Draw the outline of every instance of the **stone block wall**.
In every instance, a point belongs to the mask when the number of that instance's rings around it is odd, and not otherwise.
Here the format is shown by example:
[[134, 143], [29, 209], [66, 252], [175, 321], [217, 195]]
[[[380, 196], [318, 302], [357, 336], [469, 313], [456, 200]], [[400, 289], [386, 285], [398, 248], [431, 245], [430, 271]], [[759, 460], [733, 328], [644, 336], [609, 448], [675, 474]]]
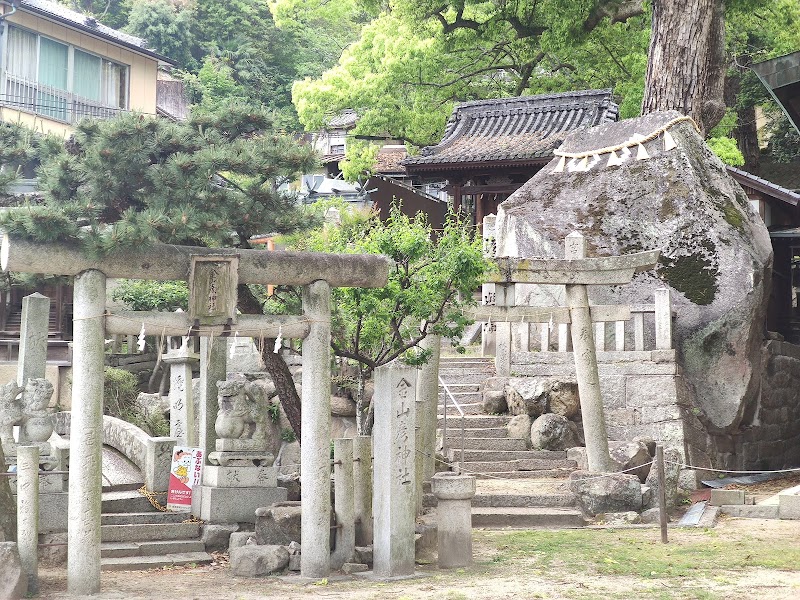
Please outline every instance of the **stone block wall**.
[[[639, 436], [648, 436], [660, 443], [678, 449], [684, 457], [694, 454], [690, 444], [692, 437], [692, 425], [696, 420], [674, 350], [650, 351], [598, 352], [598, 368], [609, 439], [623, 441]], [[573, 356], [571, 352], [521, 352], [512, 354], [511, 375], [535, 377], [575, 377]]]
[[736, 429], [725, 432], [711, 432], [709, 438], [709, 450], [715, 457], [715, 466], [728, 469], [769, 470], [800, 466], [800, 346], [777, 340], [767, 340], [762, 350], [761, 379], [760, 389], [753, 404], [745, 408]]

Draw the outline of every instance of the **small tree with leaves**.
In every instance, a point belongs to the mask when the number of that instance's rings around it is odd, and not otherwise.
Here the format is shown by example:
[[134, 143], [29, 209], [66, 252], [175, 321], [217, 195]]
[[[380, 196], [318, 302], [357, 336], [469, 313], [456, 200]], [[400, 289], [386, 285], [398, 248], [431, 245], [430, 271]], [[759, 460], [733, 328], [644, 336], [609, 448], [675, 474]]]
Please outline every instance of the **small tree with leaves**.
[[373, 408], [365, 399], [365, 384], [376, 368], [399, 358], [412, 365], [424, 364], [430, 357], [430, 351], [420, 349], [419, 343], [431, 334], [438, 334], [457, 343], [469, 321], [461, 314], [461, 308], [474, 303], [473, 294], [479, 287], [489, 266], [482, 253], [481, 240], [457, 214], [450, 214], [442, 231], [434, 233], [422, 212], [411, 219], [395, 207], [387, 221], [382, 222], [375, 213], [360, 214], [341, 207], [342, 221], [339, 225], [328, 224], [295, 242], [300, 249], [319, 251], [383, 254], [394, 260], [387, 286], [378, 289], [338, 288], [332, 289], [332, 349], [335, 355], [354, 364], [357, 374], [356, 399], [358, 432], [365, 435], [371, 433]]

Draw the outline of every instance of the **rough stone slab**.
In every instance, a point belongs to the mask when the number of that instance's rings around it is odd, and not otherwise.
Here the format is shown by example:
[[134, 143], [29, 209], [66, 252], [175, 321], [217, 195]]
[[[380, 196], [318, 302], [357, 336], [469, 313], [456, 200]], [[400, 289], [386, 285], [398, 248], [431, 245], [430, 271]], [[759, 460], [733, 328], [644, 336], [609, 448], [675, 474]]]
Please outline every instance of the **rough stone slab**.
[[735, 505], [745, 504], [745, 492], [741, 490], [711, 489], [710, 504], [712, 506]]
[[725, 505], [718, 507], [722, 513], [730, 516], [746, 518], [773, 519], [779, 519], [779, 509], [778, 505]]
[[477, 494], [472, 498], [472, 507], [490, 507], [503, 508], [507, 507], [520, 508], [567, 508], [575, 506], [575, 497], [570, 493], [555, 494]]
[[541, 508], [493, 508], [472, 507], [472, 527], [499, 528], [535, 528], [548, 529], [577, 528], [585, 526], [585, 520], [580, 511], [575, 509]]
[[233, 523], [231, 524], [207, 524], [203, 526], [201, 539], [205, 547], [205, 551], [225, 551], [229, 546], [230, 537], [232, 533], [236, 532], [239, 528], [238, 524]]
[[281, 487], [271, 488], [219, 488], [207, 486], [200, 486], [193, 488], [192, 514], [209, 523], [255, 523], [255, 510], [260, 507], [268, 506], [276, 502], [286, 501], [287, 495], [286, 489]]
[[108, 558], [101, 559], [101, 569], [105, 571], [128, 570], [141, 570], [193, 564], [206, 564], [213, 561], [213, 557], [205, 552], [190, 552], [186, 553], [172, 554], [160, 556], [143, 556]]
[[204, 486], [237, 488], [246, 487], [277, 487], [277, 467], [230, 467], [209, 465], [205, 467], [203, 473], [203, 482]]
[[257, 577], [281, 571], [287, 567], [289, 562], [289, 552], [284, 546], [270, 545], [265, 546], [259, 545], [247, 545], [234, 549], [230, 554], [230, 567], [233, 575], [241, 577]]
[[101, 525], [121, 525], [144, 524], [155, 524], [180, 523], [187, 519], [186, 513], [172, 512], [140, 512], [138, 513], [103, 513], [101, 519]]
[[105, 525], [101, 527], [101, 536], [102, 542], [134, 542], [160, 540], [172, 540], [198, 538], [200, 534], [200, 525], [196, 523], [180, 523], [178, 524], [159, 524]]
[[0, 542], [0, 597], [4, 600], [19, 600], [25, 597], [27, 592], [28, 577], [23, 571], [17, 551], [15, 542]]
[[349, 575], [368, 571], [369, 569], [368, 565], [359, 563], [344, 563], [341, 568], [342, 572]]
[[800, 520], [800, 495], [786, 494], [778, 494], [779, 519]]

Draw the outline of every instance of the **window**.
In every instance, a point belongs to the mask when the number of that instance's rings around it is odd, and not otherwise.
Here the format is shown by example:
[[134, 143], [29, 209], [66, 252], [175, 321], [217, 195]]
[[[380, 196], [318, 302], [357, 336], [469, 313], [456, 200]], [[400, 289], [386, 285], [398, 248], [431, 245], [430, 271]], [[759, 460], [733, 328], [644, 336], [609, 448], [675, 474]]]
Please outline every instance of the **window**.
[[87, 116], [102, 118], [114, 116], [121, 110], [127, 109], [128, 86], [128, 72], [127, 67], [68, 45], [20, 28], [8, 25], [6, 50], [0, 74], [0, 103], [22, 110], [33, 112], [58, 120], [74, 123]]

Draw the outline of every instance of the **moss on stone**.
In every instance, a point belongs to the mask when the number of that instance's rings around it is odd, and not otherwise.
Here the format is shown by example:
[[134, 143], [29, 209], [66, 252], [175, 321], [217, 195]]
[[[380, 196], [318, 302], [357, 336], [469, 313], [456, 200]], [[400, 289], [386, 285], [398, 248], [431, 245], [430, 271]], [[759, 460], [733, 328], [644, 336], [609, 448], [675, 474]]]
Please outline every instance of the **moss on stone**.
[[[718, 289], [717, 278], [719, 272], [712, 264], [711, 260], [699, 253], [673, 257], [661, 256], [659, 260], [658, 273], [670, 286], [681, 292], [692, 302], [698, 305], [707, 305], [713, 302]], [[709, 240], [708, 242], [713, 248], [713, 244]]]
[[738, 207], [727, 198], [726, 201], [722, 203], [720, 207], [723, 213], [723, 216], [726, 222], [736, 229], [741, 233], [744, 233], [744, 218]]

